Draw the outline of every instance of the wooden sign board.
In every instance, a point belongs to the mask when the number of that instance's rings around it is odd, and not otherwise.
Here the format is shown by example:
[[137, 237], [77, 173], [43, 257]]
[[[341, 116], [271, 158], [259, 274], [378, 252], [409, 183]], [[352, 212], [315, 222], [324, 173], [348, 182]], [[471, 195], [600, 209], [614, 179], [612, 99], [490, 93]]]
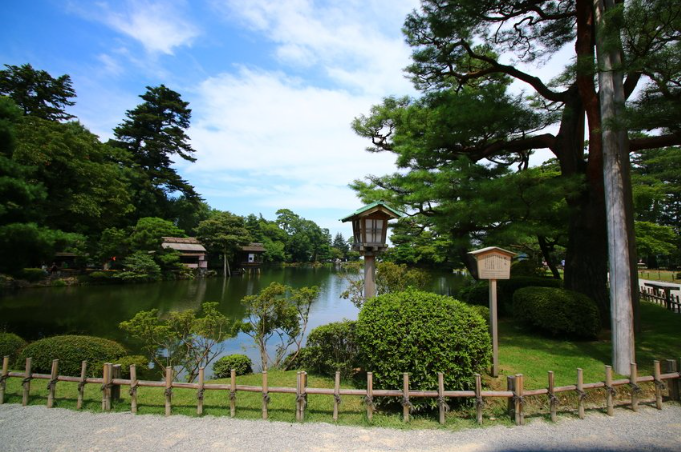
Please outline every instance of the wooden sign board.
[[473, 255], [477, 259], [478, 275], [478, 279], [489, 279], [493, 280], [504, 279], [510, 279], [511, 259], [516, 254], [496, 247], [490, 247], [468, 253]]

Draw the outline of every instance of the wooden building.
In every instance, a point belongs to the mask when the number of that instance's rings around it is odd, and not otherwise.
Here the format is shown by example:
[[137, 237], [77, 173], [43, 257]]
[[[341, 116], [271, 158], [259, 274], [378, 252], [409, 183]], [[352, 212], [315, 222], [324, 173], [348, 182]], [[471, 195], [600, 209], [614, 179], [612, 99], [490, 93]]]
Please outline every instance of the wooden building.
[[251, 243], [248, 245], [242, 246], [241, 249], [237, 255], [237, 262], [239, 267], [245, 270], [255, 269], [259, 269], [263, 261], [263, 255], [266, 251], [261, 243]]
[[162, 248], [166, 249], [168, 248], [176, 250], [180, 252], [180, 262], [188, 268], [197, 269], [204, 271], [207, 269], [207, 252], [204, 246], [195, 238], [163, 237]]

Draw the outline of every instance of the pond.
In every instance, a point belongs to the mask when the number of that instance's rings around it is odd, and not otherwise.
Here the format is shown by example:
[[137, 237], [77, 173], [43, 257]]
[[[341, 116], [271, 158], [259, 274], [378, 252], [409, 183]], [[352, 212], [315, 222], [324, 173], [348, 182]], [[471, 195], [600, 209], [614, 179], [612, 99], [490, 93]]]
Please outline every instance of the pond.
[[[217, 278], [125, 285], [77, 286], [54, 288], [34, 288], [0, 294], [0, 329], [15, 333], [27, 340], [35, 340], [43, 337], [65, 334], [81, 334], [99, 336], [119, 341], [133, 352], [138, 352], [140, 345], [126, 336], [118, 327], [119, 323], [133, 317], [137, 312], [157, 308], [161, 314], [172, 311], [197, 310], [206, 301], [219, 302], [220, 312], [233, 319], [241, 320], [245, 312], [240, 302], [244, 296], [256, 294], [272, 282], [277, 282], [297, 288], [317, 285], [320, 289], [320, 295], [311, 308], [308, 331], [320, 325], [345, 319], [357, 319], [358, 309], [348, 300], [343, 299], [339, 296], [347, 287], [348, 281], [341, 276], [339, 269], [328, 267], [287, 267], [275, 269], [263, 269], [260, 275], [246, 275], [227, 278]], [[224, 348], [222, 354], [245, 353], [256, 363], [260, 360], [251, 338], [242, 333], [222, 344]], [[463, 282], [463, 277], [449, 273], [431, 273], [430, 291], [451, 295]]]

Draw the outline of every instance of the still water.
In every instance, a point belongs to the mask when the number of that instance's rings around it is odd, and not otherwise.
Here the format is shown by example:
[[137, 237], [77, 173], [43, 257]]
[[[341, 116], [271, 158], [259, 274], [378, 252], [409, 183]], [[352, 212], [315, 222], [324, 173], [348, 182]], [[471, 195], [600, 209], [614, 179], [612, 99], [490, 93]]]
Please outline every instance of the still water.
[[[218, 302], [220, 311], [232, 319], [241, 320], [246, 312], [240, 302], [244, 296], [256, 294], [271, 283], [276, 282], [294, 287], [315, 286], [320, 287], [320, 295], [311, 308], [308, 331], [317, 326], [345, 319], [357, 319], [358, 309], [348, 300], [343, 299], [339, 296], [347, 287], [348, 283], [335, 268], [290, 267], [277, 269], [263, 269], [260, 275], [248, 275], [223, 278], [200, 279], [189, 281], [169, 281], [145, 284], [93, 286], [77, 286], [57, 288], [36, 288], [10, 292], [0, 293], [0, 329], [15, 333], [27, 340], [62, 334], [81, 334], [98, 336], [116, 340], [135, 353], [140, 345], [127, 336], [118, 326], [120, 322], [130, 319], [139, 311], [158, 309], [161, 315], [170, 311], [197, 310], [206, 301]], [[260, 360], [250, 337], [242, 334], [223, 343], [223, 354], [246, 353], [256, 364]], [[454, 293], [464, 280], [462, 276], [432, 273], [430, 290], [443, 294]]]

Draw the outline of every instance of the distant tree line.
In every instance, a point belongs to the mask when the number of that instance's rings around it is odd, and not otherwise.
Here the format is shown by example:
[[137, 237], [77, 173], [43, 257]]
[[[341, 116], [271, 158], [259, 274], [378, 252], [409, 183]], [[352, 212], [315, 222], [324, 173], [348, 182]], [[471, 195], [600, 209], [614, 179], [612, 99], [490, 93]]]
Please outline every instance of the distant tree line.
[[349, 246], [339, 233], [333, 240], [327, 230], [287, 209], [278, 210], [275, 221], [254, 215], [244, 217], [211, 208], [189, 182], [183, 179], [171, 165], [178, 158], [194, 163], [194, 151], [186, 133], [191, 121], [191, 110], [180, 94], [165, 86], [147, 87], [138, 106], [126, 112], [125, 119], [113, 130], [114, 138], [104, 143], [65, 109], [75, 104], [76, 93], [69, 75], [53, 76], [28, 64], [19, 66], [7, 65], [0, 72], [0, 273], [19, 274], [23, 268], [49, 265], [57, 252], [72, 252], [98, 264], [129, 265], [160, 273], [179, 268], [179, 254], [160, 248], [163, 236], [201, 236], [211, 252], [232, 257], [239, 246], [252, 242], [262, 243], [266, 250], [264, 262], [307, 262], [348, 258]]

